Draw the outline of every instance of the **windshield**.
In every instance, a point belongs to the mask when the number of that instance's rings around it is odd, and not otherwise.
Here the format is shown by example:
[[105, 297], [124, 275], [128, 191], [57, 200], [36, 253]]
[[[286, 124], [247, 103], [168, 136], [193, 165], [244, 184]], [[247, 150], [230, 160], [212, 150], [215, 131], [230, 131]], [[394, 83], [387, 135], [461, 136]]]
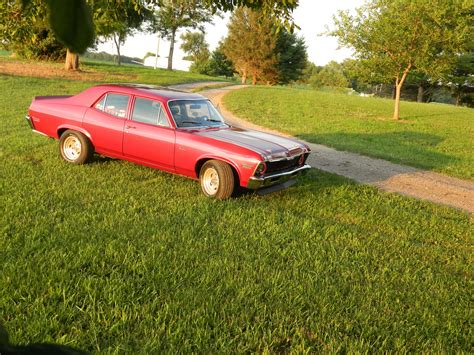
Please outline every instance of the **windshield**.
[[168, 103], [170, 111], [178, 128], [191, 127], [200, 127], [204, 126], [209, 127], [225, 126], [224, 119], [210, 101], [202, 99], [204, 100], [183, 100], [169, 101]]

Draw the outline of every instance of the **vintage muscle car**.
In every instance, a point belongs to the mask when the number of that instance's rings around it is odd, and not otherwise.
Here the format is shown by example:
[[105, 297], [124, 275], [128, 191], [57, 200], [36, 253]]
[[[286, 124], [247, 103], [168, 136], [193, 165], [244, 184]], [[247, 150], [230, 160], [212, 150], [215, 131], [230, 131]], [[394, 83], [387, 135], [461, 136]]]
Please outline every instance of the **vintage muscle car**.
[[109, 84], [92, 87], [74, 96], [38, 96], [33, 99], [26, 118], [31, 128], [36, 132], [59, 140], [60, 153], [63, 159], [74, 164], [82, 164], [89, 161], [94, 153], [125, 160], [200, 180], [203, 193], [208, 196], [223, 199], [230, 197], [238, 185], [252, 190], [286, 182], [310, 167], [306, 162], [311, 149], [303, 143], [296, 140], [257, 131], [242, 129], [226, 124], [218, 110], [203, 96], [154, 86], [135, 84]]

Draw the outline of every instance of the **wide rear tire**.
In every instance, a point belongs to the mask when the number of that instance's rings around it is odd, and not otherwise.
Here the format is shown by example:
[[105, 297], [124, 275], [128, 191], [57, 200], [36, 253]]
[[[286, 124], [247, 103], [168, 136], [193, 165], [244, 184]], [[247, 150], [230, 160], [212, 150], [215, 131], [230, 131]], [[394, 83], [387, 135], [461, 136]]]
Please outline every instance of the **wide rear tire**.
[[59, 145], [61, 157], [66, 161], [73, 164], [82, 164], [86, 163], [91, 160], [93, 155], [94, 151], [93, 147], [89, 139], [84, 135], [82, 133], [71, 130], [67, 130], [61, 135]]
[[231, 165], [224, 162], [216, 160], [208, 160], [202, 167], [200, 171], [200, 177], [201, 189], [206, 196], [222, 200], [231, 197], [234, 191], [235, 185], [235, 180]]

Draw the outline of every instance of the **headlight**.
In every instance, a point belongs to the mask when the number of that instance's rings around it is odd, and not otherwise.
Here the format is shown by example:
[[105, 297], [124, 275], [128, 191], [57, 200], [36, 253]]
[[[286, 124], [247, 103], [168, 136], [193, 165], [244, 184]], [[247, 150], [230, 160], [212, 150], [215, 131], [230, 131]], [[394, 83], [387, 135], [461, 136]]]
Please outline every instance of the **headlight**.
[[265, 162], [260, 162], [256, 168], [254, 174], [254, 176], [262, 176], [265, 172], [267, 168], [267, 167]]

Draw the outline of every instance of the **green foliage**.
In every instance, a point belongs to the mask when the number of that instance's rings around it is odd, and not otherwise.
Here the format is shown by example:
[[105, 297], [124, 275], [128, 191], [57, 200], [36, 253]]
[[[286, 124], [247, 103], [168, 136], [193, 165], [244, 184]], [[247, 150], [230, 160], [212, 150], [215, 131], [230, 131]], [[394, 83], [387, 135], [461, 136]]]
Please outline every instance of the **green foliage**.
[[[117, 56], [106, 52], [96, 52], [88, 51], [82, 55], [83, 62], [85, 60], [101, 61], [110, 62], [116, 62], [117, 60]], [[143, 60], [142, 58], [125, 56], [121, 55], [121, 62], [124, 63], [139, 65]]]
[[13, 52], [18, 56], [30, 59], [53, 60], [57, 60], [65, 56], [65, 50], [62, 44], [57, 40], [52, 31], [47, 20], [47, 9], [40, 0], [30, 2], [28, 6], [22, 9], [20, 3], [15, 1], [0, 0], [0, 46]]
[[241, 7], [234, 12], [228, 24], [228, 36], [224, 39], [222, 47], [224, 53], [234, 64], [236, 70], [241, 76], [244, 84], [248, 76], [252, 75], [252, 83], [256, 85], [257, 81], [271, 84], [277, 82], [278, 78], [278, 73], [276, 67], [277, 61], [275, 51], [276, 42], [275, 25], [274, 21], [271, 17], [264, 16], [261, 12], [247, 8]]
[[349, 86], [349, 82], [344, 74], [342, 65], [334, 61], [331, 61], [315, 74], [310, 77], [308, 81], [311, 86], [315, 88], [326, 87], [336, 87], [345, 88]]
[[350, 151], [399, 163], [436, 171], [463, 178], [474, 179], [474, 147], [472, 143], [472, 132], [474, 128], [474, 110], [450, 105], [434, 104], [422, 104], [411, 102], [402, 102], [403, 113], [401, 122], [391, 120], [387, 112], [392, 104], [392, 100], [309, 90], [302, 90], [287, 88], [271, 88], [260, 87], [233, 91], [224, 97], [226, 107], [241, 117], [247, 118], [252, 122], [300, 137], [311, 142], [323, 144], [342, 150]]
[[211, 57], [209, 61], [209, 75], [231, 77], [233, 77], [235, 70], [234, 66], [232, 62], [224, 53], [221, 42], [218, 47], [212, 52]]
[[470, 107], [474, 107], [474, 51], [461, 54], [457, 59], [456, 64], [452, 72], [447, 74], [446, 77], [447, 84], [451, 89], [457, 105], [464, 103], [468, 104]]
[[300, 78], [299, 83], [307, 84], [312, 76], [317, 74], [322, 68], [323, 67], [318, 66], [311, 62], [307, 61], [305, 67], [302, 72], [302, 74]]
[[174, 50], [175, 38], [176, 34], [179, 29], [187, 28], [198, 29], [202, 32], [204, 32], [204, 24], [212, 22], [213, 17], [215, 14], [209, 6], [202, 0], [161, 0], [159, 9], [156, 11], [155, 15], [154, 30], [160, 33], [161, 36], [167, 38], [170, 42], [170, 46], [168, 58], [168, 69], [171, 70]]
[[305, 42], [303, 37], [299, 37], [295, 34], [282, 29], [278, 34], [275, 50], [277, 61], [276, 66], [278, 73], [278, 80], [280, 84], [287, 84], [299, 80], [302, 76], [307, 64], [307, 55]]
[[154, 27], [155, 31], [160, 33], [162, 37], [166, 38], [169, 40], [173, 39], [178, 29], [185, 28], [199, 29], [203, 32], [205, 23], [211, 22], [214, 14], [212, 10], [202, 1], [198, 0], [161, 0], [159, 9], [155, 13], [155, 22]]
[[254, 10], [259, 10], [263, 16], [276, 19], [278, 29], [285, 29], [291, 32], [297, 27], [293, 22], [292, 13], [298, 6], [300, 0], [235, 0], [231, 1], [225, 0], [205, 0], [212, 8], [217, 10], [232, 11], [239, 7], [247, 7]]
[[55, 34], [56, 38], [67, 48], [72, 52], [77, 53], [83, 53], [93, 42], [95, 36], [90, 9], [84, 0], [70, 0], [65, 4], [64, 0], [46, 0], [49, 10], [49, 21], [51, 28]]
[[461, 0], [448, 1], [438, 0], [427, 2], [423, 0], [373, 0], [357, 10], [357, 15], [353, 16], [348, 12], [341, 11], [338, 16], [334, 18], [336, 28], [331, 34], [338, 37], [340, 44], [353, 48], [358, 59], [382, 80], [394, 82], [396, 78], [401, 78], [406, 70], [417, 70], [437, 79], [440, 75], [450, 69], [456, 55], [464, 48], [471, 33], [471, 28], [469, 22], [472, 16], [469, 12], [468, 2]]
[[[55, 32], [55, 37], [67, 47], [76, 53], [83, 53], [94, 42], [94, 27], [92, 21], [92, 16], [87, 4], [88, 0], [72, 0], [67, 2], [60, 0], [47, 0], [46, 2], [50, 10], [49, 25]], [[284, 26], [291, 31], [295, 26], [292, 20], [292, 11], [298, 6], [298, 0], [287, 0], [283, 1], [273, 0], [238, 0], [230, 2], [225, 0], [204, 0], [203, 4], [200, 0], [192, 0], [194, 8], [209, 8], [213, 14], [218, 10], [232, 10], [239, 6], [248, 6], [257, 9], [261, 9], [265, 14], [273, 16], [279, 19], [280, 25]], [[101, 1], [107, 7], [112, 5], [128, 3], [138, 8], [143, 4], [150, 5], [158, 5], [161, 7], [167, 7], [171, 1], [176, 4], [180, 2], [186, 2], [186, 0], [132, 0], [115, 2]], [[36, 0], [22, 0], [23, 7], [26, 8]], [[14, 2], [7, 0], [1, 0], [9, 6]], [[187, 9], [187, 13], [193, 13], [193, 8], [192, 6]], [[165, 26], [160, 28], [169, 27], [164, 20]]]
[[451, 68], [458, 53], [463, 52], [472, 34], [472, 5], [470, 1], [460, 0], [447, 1], [443, 0], [426, 1], [422, 0], [371, 0], [357, 10], [357, 15], [352, 15], [347, 11], [340, 11], [338, 15], [334, 17], [335, 25], [335, 30], [329, 33], [338, 38], [340, 44], [354, 49], [356, 56], [372, 75], [374, 80], [382, 82], [394, 82], [396, 86], [396, 96], [394, 118], [398, 120], [400, 93], [407, 76], [413, 70], [423, 73], [434, 79], [439, 78]]
[[201, 32], [191, 32], [187, 31], [181, 35], [182, 43], [180, 47], [189, 57], [194, 62], [207, 60], [210, 55], [209, 46], [205, 39], [205, 33]]
[[[34, 95], [74, 94], [92, 85], [84, 82], [11, 77], [0, 77], [0, 91], [10, 93], [0, 96], [1, 187], [0, 242], [0, 306], [3, 324], [10, 334], [12, 344], [44, 342], [66, 344], [93, 353], [269, 353], [471, 352], [472, 345], [469, 307], [472, 293], [472, 249], [472, 218], [462, 212], [352, 183], [340, 177], [313, 170], [290, 189], [265, 196], [251, 194], [227, 201], [212, 201], [201, 196], [198, 182], [123, 161], [99, 157], [91, 164], [84, 166], [69, 165], [59, 159], [57, 142], [32, 133], [22, 116]], [[110, 66], [106, 69], [125, 71], [130, 67]], [[159, 71], [164, 79], [176, 72]]]
[[94, 25], [98, 36], [107, 39], [113, 39], [117, 50], [118, 62], [120, 65], [120, 46], [123, 45], [127, 37], [138, 31], [142, 30], [145, 25], [149, 26], [148, 30], [151, 30], [151, 24], [154, 20], [152, 11], [147, 8], [145, 1], [130, 0], [120, 1], [112, 3], [107, 0], [87, 0], [92, 9]]
[[193, 62], [190, 66], [189, 71], [193, 73], [197, 73], [207, 75], [214, 75], [211, 73], [210, 60], [208, 59], [204, 59]]
[[187, 55], [186, 59], [193, 61], [192, 65], [190, 67], [190, 71], [197, 73], [210, 75], [210, 62], [209, 60], [210, 54], [207, 42], [205, 40], [205, 32], [188, 32], [182, 34], [181, 37], [182, 43], [180, 47]]

